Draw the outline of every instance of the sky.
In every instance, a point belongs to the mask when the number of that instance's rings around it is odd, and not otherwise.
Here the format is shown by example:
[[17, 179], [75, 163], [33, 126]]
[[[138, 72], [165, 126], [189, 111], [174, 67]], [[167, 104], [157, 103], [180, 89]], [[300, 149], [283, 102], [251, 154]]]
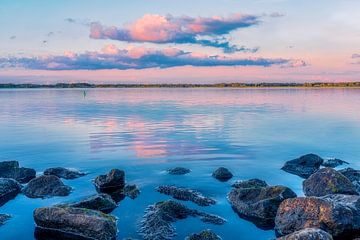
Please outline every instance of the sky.
[[0, 83], [37, 83], [76, 82], [109, 83], [209, 83], [232, 82], [331, 82], [360, 81], [360, 0], [305, 0], [301, 1], [289, 0], [116, 0], [16, 0], [0, 0]]

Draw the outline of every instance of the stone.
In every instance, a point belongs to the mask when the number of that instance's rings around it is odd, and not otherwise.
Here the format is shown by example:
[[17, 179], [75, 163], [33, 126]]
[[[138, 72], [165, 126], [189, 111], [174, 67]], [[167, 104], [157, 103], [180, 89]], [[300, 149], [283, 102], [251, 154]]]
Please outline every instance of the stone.
[[109, 193], [114, 192], [125, 187], [125, 172], [121, 170], [117, 169], [112, 169], [110, 172], [105, 175], [100, 175], [96, 178], [94, 182], [97, 189], [101, 192]]
[[316, 172], [320, 167], [324, 160], [322, 158], [317, 155], [313, 154], [307, 154], [295, 159], [286, 162], [282, 168], [281, 169], [289, 173], [297, 175], [303, 178], [307, 178], [312, 174]]
[[182, 175], [187, 174], [191, 172], [191, 170], [186, 168], [180, 167], [174, 167], [176, 168], [171, 168], [167, 170], [168, 173], [172, 175]]
[[284, 236], [306, 228], [319, 228], [329, 233], [336, 239], [352, 239], [353, 235], [360, 233], [360, 197], [356, 195], [333, 194], [322, 197], [301, 197], [284, 200], [279, 206], [275, 221], [275, 230], [278, 236]]
[[0, 214], [0, 226], [4, 225], [11, 217], [10, 215], [6, 214]]
[[328, 233], [320, 229], [314, 228], [307, 228], [300, 230], [293, 233], [285, 236], [283, 237], [277, 238], [277, 240], [333, 240], [332, 236]]
[[237, 181], [232, 184], [232, 187], [237, 188], [252, 188], [267, 187], [268, 185], [265, 181], [258, 179], [248, 179], [250, 180]]
[[69, 179], [75, 179], [87, 175], [84, 173], [80, 172], [76, 170], [69, 169], [61, 167], [57, 167], [53, 168], [49, 168], [44, 171], [44, 175], [54, 175], [60, 178]]
[[307, 179], [303, 181], [303, 190], [306, 196], [324, 196], [330, 194], [345, 194], [356, 195], [358, 194], [355, 187], [350, 180], [343, 175], [332, 168], [326, 167], [328, 168], [323, 168], [319, 170], [313, 174]]
[[[41, 239], [51, 239], [51, 236], [58, 236], [61, 239], [69, 239], [70, 235], [77, 239], [85, 239], [108, 240], [116, 239], [117, 231], [117, 227], [116, 218], [110, 215], [98, 211], [81, 208], [65, 207], [44, 207], [35, 209], [34, 214], [33, 214], [37, 229], [36, 235], [40, 236]], [[46, 235], [50, 235], [50, 237], [46, 238]]]
[[334, 158], [328, 158], [330, 159], [326, 159], [322, 164], [322, 166], [327, 167], [329, 167], [334, 168], [344, 164], [349, 164], [349, 163], [340, 159]]
[[3, 206], [5, 203], [14, 198], [18, 195], [17, 194], [21, 192], [21, 186], [16, 180], [9, 178], [0, 178], [0, 206]]
[[4, 162], [0, 162], [0, 177], [3, 178], [12, 178], [16, 180], [20, 183], [26, 183], [28, 182], [36, 176], [36, 171], [33, 169], [29, 168], [19, 167], [19, 163], [16, 161], [2, 161]]
[[212, 176], [220, 181], [225, 182], [232, 178], [233, 176], [233, 175], [227, 168], [221, 167], [219, 168], [213, 172]]
[[352, 168], [347, 168], [337, 171], [339, 172], [349, 179], [355, 187], [358, 193], [360, 194], [360, 170], [356, 170]]
[[198, 217], [203, 222], [212, 224], [221, 225], [227, 222], [222, 218], [218, 216], [200, 211], [199, 210], [191, 209], [180, 203], [172, 200], [167, 200], [148, 206], [142, 219], [140, 223], [140, 227], [139, 232], [144, 240], [155, 240], [170, 239], [176, 235], [175, 227], [171, 224], [178, 220], [185, 219], [190, 216], [194, 217]]
[[268, 187], [246, 188], [233, 188], [228, 195], [228, 199], [232, 207], [237, 214], [243, 219], [248, 220], [252, 222], [258, 227], [265, 230], [274, 228], [274, 221], [276, 214], [278, 208], [282, 201], [288, 198], [293, 198], [297, 195], [290, 189], [284, 186], [266, 186]]
[[209, 229], [205, 230], [204, 230], [199, 233], [195, 233], [187, 237], [186, 240], [221, 240], [221, 237], [220, 237], [214, 233], [214, 232]]
[[156, 188], [156, 190], [160, 193], [164, 194], [169, 195], [176, 199], [186, 201], [191, 201], [200, 206], [209, 206], [214, 204], [217, 202], [213, 199], [205, 196], [199, 192], [195, 190], [191, 189], [173, 186], [167, 185], [163, 185]]
[[132, 199], [133, 199], [137, 198], [140, 193], [140, 192], [139, 188], [134, 184], [129, 185], [131, 184], [124, 186], [124, 195]]
[[116, 202], [112, 199], [110, 195], [102, 193], [103, 194], [97, 194], [86, 198], [80, 201], [72, 203], [58, 205], [56, 206], [65, 207], [85, 208], [88, 209], [97, 210], [105, 213], [109, 213], [113, 211], [117, 206]]
[[68, 186], [63, 183], [57, 176], [51, 175], [43, 175], [31, 180], [23, 190], [23, 192], [27, 197], [32, 198], [46, 198], [56, 196], [65, 196], [69, 195], [71, 191], [71, 187]]

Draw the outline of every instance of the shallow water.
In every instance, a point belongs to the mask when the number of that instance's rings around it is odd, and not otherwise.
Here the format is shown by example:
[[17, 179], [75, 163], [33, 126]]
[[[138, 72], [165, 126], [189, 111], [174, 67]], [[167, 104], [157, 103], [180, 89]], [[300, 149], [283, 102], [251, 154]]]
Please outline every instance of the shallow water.
[[[232, 210], [226, 199], [231, 183], [237, 179], [260, 178], [271, 184], [281, 184], [291, 187], [298, 195], [302, 195], [300, 178], [279, 170], [283, 163], [287, 160], [312, 152], [324, 157], [336, 157], [350, 162], [351, 167], [360, 168], [360, 89], [94, 89], [88, 90], [85, 98], [81, 89], [69, 90], [54, 90], [37, 89], [33, 90], [0, 90], [0, 160], [18, 160], [22, 166], [35, 168], [39, 175], [45, 168], [59, 166], [75, 168], [88, 172], [87, 176], [77, 179], [63, 181], [74, 189], [70, 196], [45, 199], [29, 199], [21, 194], [0, 208], [0, 213], [12, 214], [13, 218], [0, 228], [0, 239], [8, 240], [16, 239], [29, 240], [33, 239], [34, 226], [32, 212], [37, 207], [78, 200], [96, 192], [91, 182], [97, 175], [105, 173], [112, 168], [125, 169], [127, 182], [139, 184], [142, 194], [135, 200], [126, 198], [113, 213], [118, 217], [119, 239], [130, 237], [141, 239], [137, 234], [137, 226], [147, 205], [169, 198], [156, 192], [154, 188], [162, 183], [194, 188], [216, 199], [218, 204], [208, 207], [199, 207], [189, 202], [184, 204], [225, 217], [228, 222], [222, 226], [209, 225], [192, 218], [175, 222], [178, 235], [174, 239], [183, 239], [191, 233], [211, 228], [225, 240], [239, 239], [245, 240], [274, 239], [274, 232], [260, 230], [251, 223], [238, 217]], [[235, 177], [225, 184], [211, 178], [211, 172], [219, 166], [225, 166], [233, 172]], [[189, 167], [193, 172], [184, 176], [169, 176], [164, 170], [175, 166]]]

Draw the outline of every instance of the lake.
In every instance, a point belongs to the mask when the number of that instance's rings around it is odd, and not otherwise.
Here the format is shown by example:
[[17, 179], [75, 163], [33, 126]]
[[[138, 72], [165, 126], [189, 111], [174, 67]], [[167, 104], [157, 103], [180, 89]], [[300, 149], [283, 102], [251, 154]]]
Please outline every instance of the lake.
[[[227, 223], [221, 226], [206, 224], [195, 218], [176, 221], [177, 236], [173, 239], [183, 239], [190, 234], [205, 229], [211, 229], [226, 240], [238, 239], [247, 240], [272, 239], [275, 232], [260, 230], [252, 223], [242, 219], [233, 211], [226, 198], [233, 181], [259, 177], [272, 185], [277, 184], [288, 186], [299, 195], [303, 195], [301, 185], [303, 179], [280, 170], [285, 161], [310, 153], [315, 153], [323, 157], [336, 157], [349, 162], [351, 167], [360, 168], [360, 89], [211, 89], [86, 89], [86, 97], [83, 89], [22, 89], [0, 90], [0, 160], [18, 160], [21, 166], [34, 168], [39, 176], [46, 168], [60, 166], [74, 168], [87, 172], [86, 176], [73, 180], [63, 181], [74, 189], [69, 196], [44, 199], [30, 199], [20, 194], [0, 208], [0, 213], [12, 214], [12, 219], [0, 228], [0, 238], [6, 240], [15, 239], [32, 240], [34, 231], [33, 210], [38, 207], [79, 200], [96, 192], [92, 182], [95, 177], [116, 167], [125, 170], [127, 182], [137, 184], [142, 192], [134, 201], [126, 197], [112, 213], [118, 217], [119, 240], [128, 237], [142, 239], [137, 233], [137, 226], [147, 206], [170, 197], [156, 192], [155, 188], [163, 183], [193, 188], [217, 200], [217, 204], [207, 207], [200, 207], [190, 202], [182, 202], [188, 206], [219, 215], [226, 219]], [[219, 166], [227, 167], [235, 176], [228, 182], [219, 182], [210, 175]], [[192, 173], [182, 176], [167, 175], [166, 169], [177, 166], [190, 168]]]

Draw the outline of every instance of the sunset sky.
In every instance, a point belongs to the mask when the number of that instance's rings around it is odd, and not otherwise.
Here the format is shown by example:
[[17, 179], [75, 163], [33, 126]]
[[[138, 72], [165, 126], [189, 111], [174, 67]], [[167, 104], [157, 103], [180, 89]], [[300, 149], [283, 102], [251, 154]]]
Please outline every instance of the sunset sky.
[[0, 83], [45, 83], [68, 82], [122, 83], [208, 83], [231, 82], [265, 82], [360, 81], [360, 0], [305, 0], [301, 1], [285, 0], [144, 0], [46, 0], [0, 0]]

